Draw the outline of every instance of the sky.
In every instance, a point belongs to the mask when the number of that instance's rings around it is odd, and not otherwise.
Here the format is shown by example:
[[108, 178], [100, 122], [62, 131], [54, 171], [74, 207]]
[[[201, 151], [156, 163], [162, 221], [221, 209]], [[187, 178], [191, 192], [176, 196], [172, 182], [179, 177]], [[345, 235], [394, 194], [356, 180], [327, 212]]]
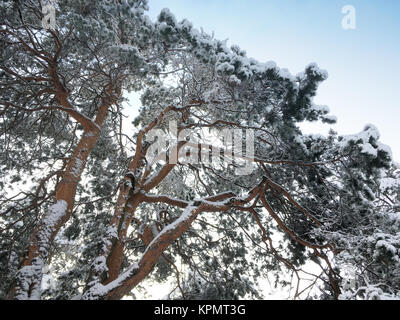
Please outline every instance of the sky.
[[[320, 87], [315, 103], [329, 106], [332, 114], [338, 117], [337, 125], [308, 124], [301, 126], [305, 132], [326, 134], [331, 128], [343, 135], [358, 133], [368, 124], [376, 125], [381, 134], [381, 141], [392, 148], [394, 159], [400, 163], [400, 100], [397, 96], [400, 90], [400, 0], [228, 0], [149, 0], [150, 15], [154, 20], [162, 8], [169, 8], [179, 21], [185, 18], [193, 23], [196, 28], [200, 28], [209, 33], [214, 32], [216, 39], [228, 39], [228, 45], [236, 44], [246, 51], [248, 56], [263, 62], [275, 61], [279, 67], [288, 69], [293, 74], [300, 72], [311, 62], [315, 62], [329, 73], [329, 78]], [[355, 8], [355, 29], [343, 29], [342, 21], [346, 14], [342, 13], [342, 8], [349, 4]]]

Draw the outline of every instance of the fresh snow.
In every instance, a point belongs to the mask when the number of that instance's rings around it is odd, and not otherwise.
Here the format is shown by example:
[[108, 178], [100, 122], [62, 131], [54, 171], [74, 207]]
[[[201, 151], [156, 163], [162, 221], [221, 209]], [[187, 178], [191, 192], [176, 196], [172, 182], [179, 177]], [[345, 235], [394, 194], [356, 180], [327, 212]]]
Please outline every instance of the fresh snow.
[[82, 171], [83, 167], [83, 163], [81, 159], [77, 158], [75, 158], [75, 160], [73, 168], [71, 170], [71, 174], [77, 178], [79, 177]]

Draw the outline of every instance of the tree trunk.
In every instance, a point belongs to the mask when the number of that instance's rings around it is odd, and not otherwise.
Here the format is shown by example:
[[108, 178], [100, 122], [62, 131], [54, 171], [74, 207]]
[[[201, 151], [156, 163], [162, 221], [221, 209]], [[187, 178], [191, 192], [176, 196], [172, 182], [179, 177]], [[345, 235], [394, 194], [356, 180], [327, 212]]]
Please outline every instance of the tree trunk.
[[[101, 128], [107, 116], [108, 109], [116, 100], [107, 98], [103, 100], [102, 104], [98, 110], [96, 119], [93, 123], [89, 118], [84, 125], [84, 133], [77, 145], [71, 158], [68, 163], [60, 183], [57, 187], [54, 205], [50, 206], [32, 235], [30, 241], [28, 251], [21, 264], [21, 267], [12, 286], [7, 295], [7, 299], [28, 300], [26, 299], [39, 300], [41, 295], [41, 284], [43, 276], [43, 268], [45, 267], [53, 241], [61, 228], [70, 218], [73, 210], [77, 187], [81, 179], [81, 175], [85, 168], [87, 160], [91, 151], [99, 139], [101, 132]], [[120, 90], [116, 91], [120, 94]]]

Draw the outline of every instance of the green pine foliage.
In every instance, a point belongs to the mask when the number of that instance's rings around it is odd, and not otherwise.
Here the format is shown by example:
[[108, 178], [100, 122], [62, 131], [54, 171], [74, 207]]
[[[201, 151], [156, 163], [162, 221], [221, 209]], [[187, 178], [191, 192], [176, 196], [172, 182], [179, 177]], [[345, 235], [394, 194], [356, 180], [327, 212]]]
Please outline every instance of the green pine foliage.
[[[155, 120], [167, 106], [177, 106], [157, 123], [157, 129], [168, 130], [170, 121], [189, 127], [197, 138], [216, 129], [251, 128], [255, 133], [255, 160], [250, 175], [238, 176], [233, 164], [179, 163], [148, 195], [161, 195], [195, 204], [200, 199], [228, 192], [244, 199], [252, 189], [266, 181], [264, 198], [285, 228], [279, 225], [258, 196], [250, 214], [235, 206], [224, 212], [205, 212], [198, 216], [187, 231], [169, 245], [143, 283], [131, 294], [146, 294], [146, 284], [172, 283], [168, 299], [221, 299], [262, 298], [265, 292], [259, 283], [268, 278], [274, 287], [288, 291], [297, 298], [340, 299], [400, 299], [400, 167], [392, 160], [390, 149], [379, 141], [379, 131], [370, 124], [359, 134], [344, 137], [332, 131], [326, 136], [304, 134], [299, 127], [303, 121], [335, 123], [328, 107], [315, 105], [313, 101], [319, 86], [329, 75], [313, 63], [295, 77], [272, 62], [262, 63], [248, 57], [245, 51], [197, 30], [186, 20], [178, 22], [169, 10], [163, 10], [155, 22], [146, 15], [147, 2], [143, 0], [57, 1], [57, 39], [41, 27], [41, 8], [36, 0], [22, 1], [1, 1], [0, 6], [0, 217], [0, 298], [6, 298], [18, 274], [33, 232], [39, 226], [48, 207], [52, 204], [58, 184], [79, 138], [86, 133], [76, 115], [93, 120], [103, 100], [109, 98], [107, 91], [111, 83], [123, 92], [110, 109], [99, 138], [89, 157], [76, 193], [73, 213], [53, 241], [42, 284], [41, 299], [80, 299], [90, 286], [88, 282], [96, 266], [107, 274], [101, 255], [116, 230], [110, 227], [120, 186], [137, 148], [138, 132]], [[151, 230], [153, 238], [181, 216], [183, 209], [166, 203], [140, 203], [123, 242], [121, 274], [141, 258], [149, 245], [143, 241], [144, 230]], [[131, 126], [126, 126], [125, 116], [132, 113], [125, 96], [132, 92], [141, 95], [141, 108]], [[53, 80], [49, 78], [53, 69], [76, 116], [60, 107]], [[300, 269], [317, 272], [306, 291], [296, 290], [296, 275]], [[343, 287], [345, 268], [354, 271], [351, 287]], [[150, 164], [146, 162], [134, 176], [141, 177]], [[163, 163], [151, 167], [151, 175], [160, 172]], [[316, 249], [304, 242], [320, 247], [330, 243], [334, 249]], [[316, 225], [305, 211], [321, 224]], [[187, 115], [182, 111], [189, 106]]]

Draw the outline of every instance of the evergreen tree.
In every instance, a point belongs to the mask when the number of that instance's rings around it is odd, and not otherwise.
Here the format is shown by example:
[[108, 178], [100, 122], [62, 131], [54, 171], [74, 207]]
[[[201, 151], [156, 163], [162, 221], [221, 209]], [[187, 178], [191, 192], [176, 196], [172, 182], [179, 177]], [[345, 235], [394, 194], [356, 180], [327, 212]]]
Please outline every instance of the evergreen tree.
[[[303, 134], [298, 124], [305, 121], [336, 122], [327, 107], [313, 103], [319, 84], [329, 76], [314, 63], [295, 77], [272, 62], [262, 63], [247, 57], [244, 51], [197, 30], [186, 19], [180, 22], [165, 8], [154, 22], [146, 16], [147, 1], [57, 1], [56, 29], [42, 29], [42, 1], [3, 1], [0, 5], [1, 29], [0, 92], [1, 176], [0, 297], [12, 299], [118, 299], [136, 293], [144, 283], [173, 281], [170, 299], [232, 299], [261, 297], [260, 280], [273, 277], [275, 286], [290, 288], [294, 298], [395, 298], [399, 293], [399, 169], [391, 158], [390, 149], [379, 141], [378, 129], [369, 124], [360, 134], [341, 136], [332, 131], [328, 136]], [[124, 92], [141, 91], [142, 108], [133, 123], [134, 133], [123, 124], [124, 114], [130, 114]], [[349, 266], [356, 272], [351, 287], [344, 285], [345, 271]], [[234, 145], [250, 152], [254, 146], [254, 157], [228, 152]], [[154, 132], [170, 134], [164, 145], [160, 136], [154, 140]], [[197, 156], [211, 150], [218, 150], [194, 162]], [[312, 278], [305, 286], [299, 281], [306, 275]], [[309, 271], [310, 264], [318, 267], [319, 274]]]

